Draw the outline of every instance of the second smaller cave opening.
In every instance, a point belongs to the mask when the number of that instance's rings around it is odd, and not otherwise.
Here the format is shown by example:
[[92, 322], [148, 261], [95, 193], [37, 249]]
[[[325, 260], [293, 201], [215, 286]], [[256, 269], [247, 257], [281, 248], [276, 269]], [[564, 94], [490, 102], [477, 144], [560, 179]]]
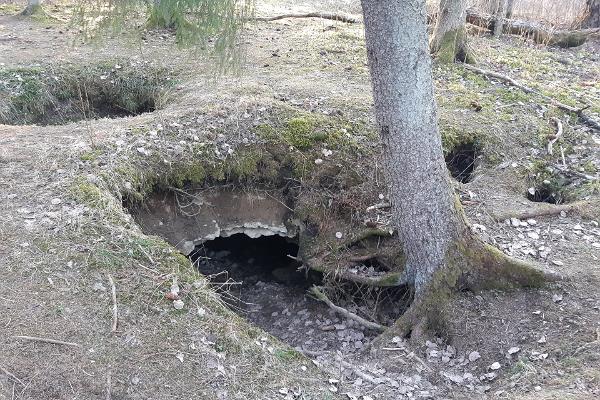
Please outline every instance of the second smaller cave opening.
[[445, 157], [446, 164], [451, 176], [461, 183], [467, 183], [472, 180], [476, 165], [476, 162], [478, 158], [478, 150], [476, 144], [473, 142], [465, 142], [454, 147]]

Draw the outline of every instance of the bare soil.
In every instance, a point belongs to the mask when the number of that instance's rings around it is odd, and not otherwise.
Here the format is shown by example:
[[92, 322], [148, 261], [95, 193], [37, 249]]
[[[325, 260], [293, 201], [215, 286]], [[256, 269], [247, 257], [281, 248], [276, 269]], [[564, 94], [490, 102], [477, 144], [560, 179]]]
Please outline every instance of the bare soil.
[[[343, 118], [349, 128], [345, 137], [355, 147], [318, 142], [302, 154], [316, 177], [336, 169], [371, 177], [361, 196], [338, 190], [332, 181], [318, 195], [327, 200], [314, 212], [332, 217], [322, 221], [323, 231], [348, 233], [330, 204], [344, 203], [353, 221], [389, 219], [385, 209], [365, 212], [364, 198], [375, 204], [385, 195], [372, 120], [370, 91], [361, 24], [349, 25], [312, 18], [253, 23], [247, 32], [248, 58], [241, 75], [210, 80], [209, 58], [175, 47], [171, 32], [148, 32], [140, 43], [120, 36], [106, 38], [102, 43], [86, 44], [66, 23], [70, 10], [57, 3], [46, 10], [58, 19], [31, 20], [13, 16], [14, 9], [0, 8], [0, 70], [65, 63], [82, 66], [97, 62], [147, 62], [176, 69], [180, 77], [166, 108], [134, 117], [91, 120], [57, 126], [0, 126], [0, 399], [158, 399], [181, 398], [214, 399], [365, 399], [436, 398], [594, 399], [600, 396], [600, 217], [596, 209], [521, 220], [495, 220], [496, 215], [537, 209], [543, 205], [527, 200], [528, 189], [550, 167], [552, 179], [569, 175], [567, 186], [573, 201], [599, 200], [600, 135], [536, 97], [468, 72], [459, 65], [434, 67], [440, 119], [446, 145], [476, 139], [481, 153], [469, 183], [455, 185], [474, 230], [508, 254], [560, 273], [565, 279], [540, 289], [517, 289], [507, 292], [458, 293], [448, 306], [446, 322], [427, 343], [411, 343], [394, 336], [393, 329], [372, 343], [373, 334], [336, 315], [305, 295], [305, 281], [291, 290], [287, 283], [258, 277], [250, 290], [236, 294], [244, 303], [246, 320], [231, 310], [236, 308], [167, 241], [143, 232], [122, 203], [138, 184], [174, 171], [189, 162], [217, 153], [232, 161], [247, 146], [262, 143], [256, 127], [281, 123], [300, 116]], [[471, 37], [481, 67], [498, 71], [573, 105], [589, 105], [589, 115], [600, 115], [600, 61], [594, 41], [570, 50], [546, 48], [512, 37]], [[269, 15], [288, 10], [341, 10], [358, 14], [356, 2], [305, 3], [270, 1], [259, 4], [258, 15]], [[559, 142], [565, 153], [565, 172], [560, 154], [546, 155], [547, 137], [556, 131], [550, 117], [560, 117], [566, 129]], [[119, 325], [113, 333], [113, 303], [109, 275], [115, 283]], [[166, 297], [175, 283], [180, 288], [181, 310]], [[77, 343], [73, 346], [17, 338], [24, 335]], [[308, 175], [297, 183], [302, 190], [311, 191]], [[351, 301], [336, 298], [342, 304], [352, 309]]]

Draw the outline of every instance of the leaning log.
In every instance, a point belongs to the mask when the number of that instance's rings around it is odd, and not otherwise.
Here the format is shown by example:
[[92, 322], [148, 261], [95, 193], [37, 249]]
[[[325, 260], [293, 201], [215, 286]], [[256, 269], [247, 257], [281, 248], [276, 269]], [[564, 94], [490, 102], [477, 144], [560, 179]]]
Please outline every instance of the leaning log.
[[[576, 30], [555, 30], [538, 23], [528, 21], [503, 19], [502, 23], [504, 33], [514, 34], [524, 36], [533, 40], [537, 43], [562, 47], [566, 48], [579, 46], [586, 42], [589, 36], [595, 34], [600, 34], [600, 28]], [[493, 32], [496, 25], [496, 17], [491, 15], [485, 14], [469, 9], [467, 12], [467, 22], [474, 25], [481, 27]]]

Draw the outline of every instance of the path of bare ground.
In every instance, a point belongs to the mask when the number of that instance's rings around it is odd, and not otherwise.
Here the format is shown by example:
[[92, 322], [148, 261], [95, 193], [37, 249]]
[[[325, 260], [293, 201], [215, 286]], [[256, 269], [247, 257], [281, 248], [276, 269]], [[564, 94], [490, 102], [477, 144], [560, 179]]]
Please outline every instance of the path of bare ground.
[[[292, 352], [279, 341], [246, 323], [221, 305], [202, 277], [189, 271], [166, 243], [144, 235], [113, 197], [82, 192], [118, 166], [145, 168], [148, 151], [174, 163], [194, 142], [221, 149], [216, 132], [227, 132], [226, 141], [236, 145], [245, 137], [244, 115], [268, 119], [267, 112], [282, 102], [296, 109], [320, 114], [341, 111], [351, 120], [370, 121], [370, 96], [360, 27], [313, 20], [297, 20], [253, 25], [248, 38], [251, 49], [243, 76], [208, 83], [189, 66], [203, 69], [185, 51], [172, 49], [170, 34], [150, 35], [141, 52], [118, 44], [105, 48], [69, 47], [72, 37], [63, 27], [0, 16], [0, 63], [11, 67], [71, 60], [76, 64], [125, 55], [140, 59], [154, 58], [158, 64], [169, 61], [192, 73], [184, 74], [174, 101], [163, 110], [131, 118], [84, 122], [60, 126], [0, 126], [0, 301], [4, 310], [0, 315], [0, 398], [45, 399], [106, 398], [109, 390], [112, 399], [225, 398], [428, 398], [597, 398], [599, 391], [598, 353], [600, 261], [598, 217], [585, 219], [573, 214], [497, 223], [490, 214], [538, 207], [526, 200], [528, 166], [544, 156], [546, 133], [554, 129], [547, 115], [558, 115], [566, 122], [565, 147], [570, 146], [569, 165], [576, 169], [588, 163], [599, 168], [598, 135], [542, 104], [539, 100], [465, 72], [459, 67], [435, 68], [442, 127], [448, 132], [471, 132], [486, 138], [482, 151], [485, 156], [471, 183], [459, 186], [466, 211], [481, 234], [507, 252], [563, 274], [566, 280], [545, 289], [460, 294], [452, 305], [447, 337], [414, 346], [397, 339], [356, 356], [343, 355], [348, 363], [341, 367], [334, 351], [310, 355], [317, 363]], [[512, 40], [492, 41], [487, 38], [473, 38], [483, 65], [547, 90], [581, 98], [599, 109], [598, 62], [586, 48], [567, 51], [549, 50]], [[176, 310], [163, 297], [176, 276], [186, 293], [184, 310]], [[109, 273], [116, 283], [119, 315], [118, 331], [113, 334]], [[16, 335], [38, 336], [76, 343], [80, 346], [58, 345], [17, 339]], [[481, 112], [473, 110], [472, 101], [484, 106]], [[274, 12], [274, 8], [264, 7], [260, 12]]]

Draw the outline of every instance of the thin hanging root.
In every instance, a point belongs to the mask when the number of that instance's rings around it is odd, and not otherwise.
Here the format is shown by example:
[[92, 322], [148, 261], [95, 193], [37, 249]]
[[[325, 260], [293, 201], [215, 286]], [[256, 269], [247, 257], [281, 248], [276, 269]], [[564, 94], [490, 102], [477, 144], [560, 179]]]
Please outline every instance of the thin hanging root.
[[387, 328], [382, 325], [367, 320], [341, 307], [336, 305], [322, 292], [321, 292], [317, 286], [313, 286], [309, 291], [316, 299], [321, 301], [327, 304], [331, 309], [347, 318], [351, 319], [370, 329], [382, 332]]

